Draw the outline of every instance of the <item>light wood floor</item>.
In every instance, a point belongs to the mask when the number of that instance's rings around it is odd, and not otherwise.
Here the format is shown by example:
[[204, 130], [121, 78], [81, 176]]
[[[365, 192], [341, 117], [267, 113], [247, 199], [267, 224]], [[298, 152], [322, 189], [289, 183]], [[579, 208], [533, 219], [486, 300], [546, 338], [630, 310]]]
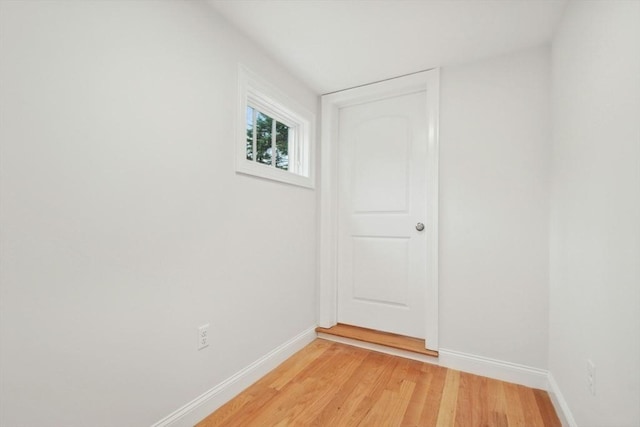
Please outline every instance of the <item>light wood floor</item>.
[[546, 392], [402, 358], [379, 353], [338, 343], [317, 339], [228, 403], [199, 423], [196, 427], [229, 426], [327, 426], [332, 427], [353, 426], [376, 427], [399, 426], [441, 427], [450, 426], [477, 427], [484, 426], [561, 426]]

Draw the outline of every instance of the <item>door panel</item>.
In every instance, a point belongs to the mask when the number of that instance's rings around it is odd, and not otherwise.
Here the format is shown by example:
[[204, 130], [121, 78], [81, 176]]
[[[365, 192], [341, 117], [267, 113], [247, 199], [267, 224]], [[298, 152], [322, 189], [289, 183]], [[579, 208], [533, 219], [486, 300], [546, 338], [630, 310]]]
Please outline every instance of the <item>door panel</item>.
[[339, 112], [338, 180], [339, 184], [338, 253], [338, 322], [421, 338], [425, 336], [425, 314], [427, 237], [425, 232], [416, 231], [416, 223], [426, 221], [426, 167], [427, 143], [426, 120], [426, 91], [376, 100], [343, 108]]
[[[353, 236], [353, 299], [407, 307], [408, 303], [408, 263], [409, 239], [405, 238]], [[387, 285], [394, 282], [394, 286]]]
[[[389, 212], [405, 212], [408, 204], [407, 195], [408, 188], [409, 124], [405, 117], [378, 117], [365, 120], [354, 130], [352, 135], [354, 147], [353, 160], [354, 167], [353, 174], [354, 183], [353, 208], [357, 213], [376, 212], [384, 211]], [[393, 150], [389, 146], [389, 141], [393, 141]]]

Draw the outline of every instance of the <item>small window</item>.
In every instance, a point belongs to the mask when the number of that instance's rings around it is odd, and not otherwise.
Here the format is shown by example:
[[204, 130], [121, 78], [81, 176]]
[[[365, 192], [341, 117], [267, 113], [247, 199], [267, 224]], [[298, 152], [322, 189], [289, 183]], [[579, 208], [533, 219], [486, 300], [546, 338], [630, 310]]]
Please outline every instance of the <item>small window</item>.
[[246, 159], [263, 164], [270, 165], [283, 170], [289, 170], [289, 147], [295, 143], [294, 132], [289, 126], [265, 114], [250, 106], [246, 107]]
[[239, 74], [241, 109], [241, 136], [238, 141], [237, 164], [238, 172], [312, 188], [314, 184], [311, 156], [313, 149], [312, 143], [313, 115], [293, 103], [275, 89], [241, 66]]

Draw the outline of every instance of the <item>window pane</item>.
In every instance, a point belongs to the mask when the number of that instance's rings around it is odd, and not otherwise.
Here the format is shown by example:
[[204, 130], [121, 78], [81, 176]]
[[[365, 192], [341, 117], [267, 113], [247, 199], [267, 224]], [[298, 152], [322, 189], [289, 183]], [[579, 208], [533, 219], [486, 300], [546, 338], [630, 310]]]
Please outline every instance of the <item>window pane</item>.
[[256, 155], [256, 161], [260, 163], [271, 165], [272, 151], [272, 133], [273, 119], [265, 114], [257, 112], [256, 121], [256, 130], [257, 128], [256, 136], [257, 140]]
[[246, 110], [246, 158], [249, 160], [253, 160], [253, 117], [255, 110], [251, 107], [248, 106]]
[[281, 123], [277, 122], [276, 125], [276, 153], [275, 166], [280, 169], [288, 170], [289, 164], [288, 155], [289, 131], [289, 127]]

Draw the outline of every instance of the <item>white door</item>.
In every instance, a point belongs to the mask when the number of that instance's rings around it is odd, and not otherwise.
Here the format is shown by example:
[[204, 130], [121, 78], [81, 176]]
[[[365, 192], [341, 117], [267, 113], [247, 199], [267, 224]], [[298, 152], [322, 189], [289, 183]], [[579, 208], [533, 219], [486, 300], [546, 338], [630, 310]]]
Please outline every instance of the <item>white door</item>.
[[427, 258], [429, 233], [425, 224], [429, 221], [427, 204], [428, 130], [426, 90], [396, 95], [386, 93], [383, 98], [339, 108], [338, 147], [338, 240], [337, 289], [338, 297], [337, 318], [338, 322], [425, 339], [426, 331]]

